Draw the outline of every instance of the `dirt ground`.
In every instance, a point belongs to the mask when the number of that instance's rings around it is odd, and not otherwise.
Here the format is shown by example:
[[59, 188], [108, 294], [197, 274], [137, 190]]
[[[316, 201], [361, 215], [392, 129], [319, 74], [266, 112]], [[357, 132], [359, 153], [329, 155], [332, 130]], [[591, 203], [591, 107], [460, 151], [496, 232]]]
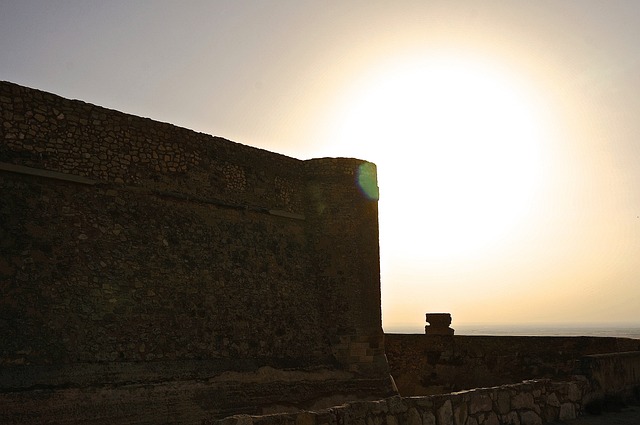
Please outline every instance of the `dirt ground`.
[[623, 408], [618, 411], [610, 412], [606, 412], [600, 415], [587, 415], [571, 421], [565, 422], [556, 422], [548, 425], [640, 425], [640, 406], [634, 405], [636, 406], [628, 406]]

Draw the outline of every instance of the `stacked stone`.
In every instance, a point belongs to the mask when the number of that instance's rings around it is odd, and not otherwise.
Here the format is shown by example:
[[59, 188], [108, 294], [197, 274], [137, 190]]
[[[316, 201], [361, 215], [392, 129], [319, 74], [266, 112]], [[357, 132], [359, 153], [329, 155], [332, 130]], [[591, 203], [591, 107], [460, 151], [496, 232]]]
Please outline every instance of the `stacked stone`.
[[[84, 177], [104, 183], [150, 187], [204, 198], [227, 199], [235, 202], [301, 213], [304, 193], [300, 190], [303, 161], [269, 152], [146, 118], [138, 117], [79, 101], [66, 99], [52, 94], [0, 81], [0, 163], [7, 163]], [[264, 172], [265, 164], [269, 164], [270, 172]], [[275, 178], [279, 179], [277, 187], [274, 183]], [[289, 191], [284, 197], [282, 190]]]
[[33, 156], [29, 162], [37, 162], [41, 159], [48, 169], [119, 183], [131, 182], [143, 176], [133, 170], [147, 168], [159, 172], [185, 172], [189, 166], [197, 165], [200, 160], [198, 152], [184, 150], [184, 143], [177, 143], [174, 138], [177, 128], [167, 124], [151, 124], [165, 131], [150, 130], [148, 134], [144, 131], [152, 122], [88, 104], [69, 100], [61, 101], [57, 96], [35, 91], [27, 91], [14, 88], [15, 96], [0, 96], [3, 113], [4, 142], [8, 148], [17, 152], [22, 151]]
[[538, 425], [559, 420], [564, 421], [574, 419], [581, 413], [581, 403], [588, 387], [587, 381], [552, 382], [545, 379], [498, 387], [476, 389], [457, 393], [420, 397], [393, 397], [378, 401], [352, 403], [324, 410], [261, 416], [238, 415], [219, 420], [205, 420], [203, 424], [228, 425], [335, 425], [346, 424], [369, 425], [498, 425], [502, 424], [525, 425]]
[[455, 330], [449, 327], [452, 321], [450, 313], [426, 313], [426, 322], [428, 323], [425, 327], [425, 333], [428, 335], [453, 335]]

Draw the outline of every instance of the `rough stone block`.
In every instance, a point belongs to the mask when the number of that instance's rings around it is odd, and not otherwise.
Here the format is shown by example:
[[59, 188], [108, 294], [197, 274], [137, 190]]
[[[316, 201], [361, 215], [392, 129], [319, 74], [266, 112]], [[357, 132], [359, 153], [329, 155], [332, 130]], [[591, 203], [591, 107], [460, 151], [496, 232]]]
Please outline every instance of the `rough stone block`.
[[484, 425], [501, 425], [498, 417], [495, 412], [490, 412], [486, 417], [485, 421], [481, 424]]
[[520, 421], [521, 425], [542, 425], [542, 420], [540, 416], [533, 411], [527, 410], [529, 411], [524, 411], [520, 413]]
[[511, 409], [511, 395], [510, 391], [498, 391], [497, 398], [497, 402], [498, 414], [505, 415], [509, 413]]
[[416, 408], [411, 407], [411, 408], [407, 411], [406, 418], [407, 425], [421, 425], [422, 421], [421, 417]]
[[436, 425], [436, 418], [432, 412], [425, 412], [423, 415], [422, 421], [422, 425]]
[[556, 394], [555, 393], [551, 393], [547, 395], [546, 399], [546, 403], [550, 406], [556, 407], [560, 407], [560, 402]]
[[425, 327], [425, 333], [428, 335], [453, 335], [455, 331], [448, 326], [451, 324], [451, 315], [448, 313], [426, 313], [426, 320], [428, 324]]
[[576, 418], [576, 412], [575, 405], [572, 403], [563, 403], [560, 407], [558, 418], [559, 419], [563, 421], [571, 420]]
[[534, 399], [532, 394], [527, 392], [521, 392], [512, 397], [511, 402], [511, 408], [516, 410], [525, 409], [535, 409]]
[[457, 425], [465, 425], [467, 421], [468, 417], [468, 407], [466, 403], [467, 402], [462, 401], [458, 406], [456, 406], [454, 413], [454, 424]]
[[453, 425], [453, 413], [452, 404], [450, 400], [446, 400], [443, 405], [439, 408], [437, 413], [438, 415], [438, 425]]
[[493, 403], [489, 395], [483, 393], [475, 392], [470, 395], [469, 406], [469, 414], [475, 414], [479, 412], [487, 412], [491, 411], [493, 407]]

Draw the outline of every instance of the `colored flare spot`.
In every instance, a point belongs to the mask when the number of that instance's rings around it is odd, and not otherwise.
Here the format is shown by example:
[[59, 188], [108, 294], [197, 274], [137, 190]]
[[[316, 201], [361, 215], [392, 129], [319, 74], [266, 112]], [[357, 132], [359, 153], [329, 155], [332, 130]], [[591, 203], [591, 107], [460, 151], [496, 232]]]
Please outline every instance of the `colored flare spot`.
[[376, 167], [373, 163], [362, 163], [358, 168], [356, 177], [358, 186], [361, 191], [368, 199], [375, 200], [379, 200], [379, 189], [377, 184], [377, 180]]

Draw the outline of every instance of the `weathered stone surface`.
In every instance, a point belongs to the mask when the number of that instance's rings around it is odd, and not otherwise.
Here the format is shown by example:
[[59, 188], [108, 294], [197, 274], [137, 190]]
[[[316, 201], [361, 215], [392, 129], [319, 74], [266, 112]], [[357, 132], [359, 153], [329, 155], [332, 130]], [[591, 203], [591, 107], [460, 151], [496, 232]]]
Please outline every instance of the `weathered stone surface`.
[[542, 425], [542, 419], [533, 411], [525, 411], [520, 413], [520, 421], [521, 425]]
[[574, 419], [576, 418], [576, 412], [575, 407], [573, 403], [564, 403], [560, 406], [559, 419], [564, 421]]
[[452, 404], [450, 400], [447, 400], [438, 410], [437, 414], [438, 420], [438, 425], [453, 425], [453, 415]]
[[500, 422], [497, 414], [493, 412], [490, 412], [486, 417], [485, 421], [481, 424], [484, 425], [500, 425]]
[[421, 417], [416, 408], [410, 408], [407, 412], [407, 425], [421, 425], [422, 421]]
[[465, 425], [466, 422], [468, 417], [468, 407], [467, 403], [463, 401], [463, 402], [456, 406], [454, 413], [454, 424], [457, 425]]
[[[0, 280], [10, 283], [1, 288], [0, 414], [0, 423], [91, 422], [131, 423], [211, 423], [232, 413], [291, 413], [262, 416], [231, 416], [221, 425], [381, 425], [385, 424], [492, 425], [497, 421], [519, 425], [557, 417], [574, 418], [586, 400], [638, 386], [639, 355], [598, 356], [583, 362], [582, 371], [590, 377], [570, 382], [537, 381], [421, 399], [392, 398], [321, 409], [354, 400], [392, 395], [380, 322], [375, 166], [364, 161], [331, 158], [301, 161], [186, 130], [0, 81], [0, 185], [4, 191], [0, 205]], [[512, 383], [535, 377], [562, 378], [573, 376], [577, 357], [587, 354], [640, 349], [639, 341], [614, 338], [472, 338], [430, 335], [387, 336], [386, 349], [398, 382], [425, 393]], [[302, 407], [319, 411], [296, 413]]]
[[[137, 412], [117, 413], [124, 384], [138, 388], [128, 402], [133, 406], [143, 405], [154, 391], [144, 385], [166, 386], [195, 379], [205, 383], [208, 398], [183, 387], [186, 393], [175, 397], [209, 414], [255, 413], [313, 405], [337, 393], [348, 400], [380, 398], [393, 394], [383, 346], [380, 311], [377, 197], [354, 182], [375, 189], [375, 166], [362, 160], [331, 158], [303, 161], [170, 125], [0, 81], [1, 110], [0, 143], [0, 238], [2, 245], [0, 272], [2, 302], [0, 369], [0, 400], [16, 388], [22, 398], [39, 386], [64, 395], [77, 386], [103, 394], [101, 409], [88, 409], [78, 400], [58, 401], [55, 411], [64, 416], [66, 405], [82, 413], [84, 422], [92, 423], [91, 412], [115, 423]], [[315, 372], [322, 369], [344, 372], [351, 376], [288, 381], [277, 371]], [[2, 411], [22, 415], [30, 405], [5, 402]], [[173, 416], [158, 416], [155, 423], [189, 422]], [[220, 378], [225, 371], [243, 376], [237, 382]], [[132, 376], [126, 374], [141, 365], [149, 368]], [[50, 422], [60, 419], [37, 409]], [[205, 362], [207, 374], [198, 368], [196, 362]], [[29, 412], [33, 422], [44, 421]], [[191, 412], [190, 406], [175, 410]]]
[[383, 418], [379, 416], [369, 416], [366, 421], [366, 424], [369, 425], [382, 425], [384, 422]]
[[506, 414], [510, 411], [511, 403], [511, 396], [510, 391], [498, 391], [497, 396], [497, 403], [498, 413], [502, 415]]
[[431, 412], [427, 412], [423, 415], [423, 419], [422, 424], [425, 425], [436, 425], [436, 419], [435, 415]]
[[512, 411], [503, 416], [502, 414], [502, 422], [506, 424], [513, 425], [522, 425], [520, 419], [520, 417], [516, 411]]
[[534, 396], [530, 393], [519, 393], [512, 397], [511, 402], [511, 408], [519, 410], [520, 409], [534, 409], [535, 404], [534, 403]]
[[[396, 397], [380, 401], [349, 403], [342, 406], [314, 413], [318, 419], [327, 417], [327, 420], [316, 420], [317, 425], [323, 424], [342, 425], [346, 424], [363, 425], [407, 424], [412, 425], [507, 425], [540, 425], [544, 423], [570, 420], [574, 418], [578, 407], [571, 402], [562, 403], [563, 414], [561, 418], [556, 414], [548, 414], [549, 409], [561, 410], [546, 403], [546, 395], [555, 393], [568, 394], [570, 386], [576, 382], [536, 380], [494, 388], [480, 389], [443, 395], [404, 398]], [[495, 405], [488, 411], [480, 411], [470, 415], [469, 405], [473, 402], [474, 393], [485, 394], [497, 399], [500, 392], [510, 393], [523, 399], [528, 399], [523, 395], [530, 394], [534, 401], [534, 410], [523, 408], [518, 409], [512, 408], [505, 414], [499, 414]], [[252, 418], [255, 425], [298, 425], [303, 419], [297, 419], [296, 415], [308, 415], [302, 411], [301, 413]], [[387, 407], [386, 412], [382, 413], [381, 405], [388, 406], [394, 404], [393, 412]], [[398, 406], [403, 403], [407, 408], [403, 409]], [[542, 416], [536, 412], [545, 412]], [[223, 422], [216, 425], [228, 425]], [[581, 401], [583, 402], [591, 399], [587, 398]]]
[[[519, 382], [529, 379], [550, 378], [556, 380], [573, 380], [578, 364], [576, 360], [586, 355], [617, 352], [640, 351], [640, 340], [625, 338], [571, 337], [492, 337], [455, 335], [451, 336], [386, 334], [385, 347], [390, 369], [400, 393], [406, 396], [445, 393], [481, 387], [490, 387]], [[603, 358], [594, 358], [582, 366], [585, 370], [600, 362], [604, 362]], [[620, 377], [620, 382], [632, 378]]]
[[571, 383], [568, 388], [568, 393], [567, 395], [569, 400], [573, 401], [571, 402], [576, 402], [582, 398], [582, 393], [578, 384], [576, 383]]
[[411, 405], [413, 405], [421, 408], [421, 410], [429, 410], [433, 407], [434, 403], [433, 399], [430, 397], [405, 397], [404, 399], [411, 403]]
[[554, 407], [560, 407], [560, 400], [559, 402], [557, 395], [554, 393], [552, 393], [548, 395], [546, 399], [547, 404]]
[[474, 392], [470, 394], [469, 411], [470, 414], [475, 414], [479, 412], [487, 412], [492, 411], [493, 407], [493, 402], [488, 394]]

